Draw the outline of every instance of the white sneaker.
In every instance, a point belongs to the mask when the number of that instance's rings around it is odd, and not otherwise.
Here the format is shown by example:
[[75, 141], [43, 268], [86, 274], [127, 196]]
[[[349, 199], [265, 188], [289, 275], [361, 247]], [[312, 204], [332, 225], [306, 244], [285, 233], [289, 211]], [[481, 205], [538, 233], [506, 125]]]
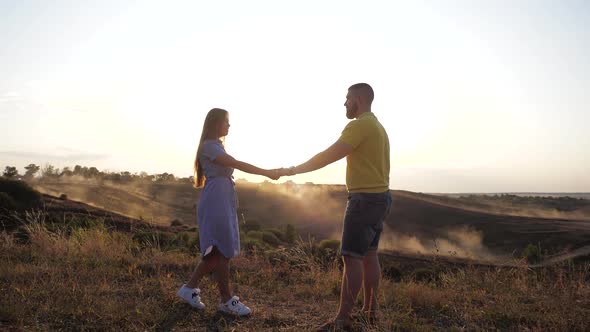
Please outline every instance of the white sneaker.
[[221, 303], [218, 307], [218, 311], [229, 314], [240, 316], [246, 316], [251, 314], [251, 309], [242, 303], [237, 296], [233, 296], [232, 298], [225, 303]]
[[187, 284], [185, 284], [177, 291], [177, 295], [179, 296], [187, 302], [193, 307], [199, 309], [204, 309], [205, 307], [204, 303], [201, 302], [200, 293], [200, 289], [198, 288], [190, 288], [185, 285]]

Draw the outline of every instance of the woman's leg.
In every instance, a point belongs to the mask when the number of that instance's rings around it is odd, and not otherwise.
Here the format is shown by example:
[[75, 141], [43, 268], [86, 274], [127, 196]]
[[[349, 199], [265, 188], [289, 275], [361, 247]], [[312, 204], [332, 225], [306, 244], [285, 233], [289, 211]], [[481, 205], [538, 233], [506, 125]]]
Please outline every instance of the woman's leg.
[[186, 285], [187, 287], [192, 288], [198, 288], [200, 282], [203, 277], [213, 271], [216, 267], [220, 263], [221, 259], [225, 259], [215, 246], [212, 251], [201, 259], [201, 260], [194, 271], [189, 282]]
[[221, 299], [221, 303], [225, 303], [231, 299], [231, 294], [229, 286], [229, 265], [230, 259], [227, 258], [220, 254], [218, 260], [218, 262], [213, 271], [215, 278], [217, 282], [220, 294]]

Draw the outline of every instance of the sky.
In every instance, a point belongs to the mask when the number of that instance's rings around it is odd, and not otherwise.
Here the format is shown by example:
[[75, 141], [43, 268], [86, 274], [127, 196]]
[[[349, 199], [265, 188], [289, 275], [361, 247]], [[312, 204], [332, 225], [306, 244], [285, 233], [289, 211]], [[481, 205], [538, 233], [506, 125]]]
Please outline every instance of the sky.
[[[348, 86], [360, 82], [370, 83], [376, 93], [372, 110], [388, 132], [391, 145], [390, 188], [426, 192], [590, 192], [590, 27], [590, 4], [586, 1], [419, 1], [109, 1], [18, 1], [0, 0], [0, 167], [15, 166], [23, 173], [25, 165], [94, 166], [102, 170], [176, 174], [179, 178], [192, 175], [192, 166], [205, 115], [213, 106], [229, 110], [231, 127], [225, 142], [227, 152], [235, 158], [265, 168], [287, 167], [301, 163], [335, 142], [348, 121], [343, 104]], [[341, 184], [345, 183], [345, 159], [320, 170], [277, 181]], [[236, 171], [235, 177], [260, 182], [265, 178]]]

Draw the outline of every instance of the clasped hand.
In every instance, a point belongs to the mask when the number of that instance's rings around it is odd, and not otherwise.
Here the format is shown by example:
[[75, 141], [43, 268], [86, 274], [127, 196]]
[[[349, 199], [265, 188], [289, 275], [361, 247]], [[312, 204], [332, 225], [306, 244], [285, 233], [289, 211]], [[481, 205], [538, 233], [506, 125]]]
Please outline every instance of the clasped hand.
[[291, 175], [290, 172], [291, 171], [287, 168], [279, 168], [275, 169], [271, 169], [266, 172], [268, 173], [264, 175], [273, 180], [278, 180], [280, 177], [285, 176]]

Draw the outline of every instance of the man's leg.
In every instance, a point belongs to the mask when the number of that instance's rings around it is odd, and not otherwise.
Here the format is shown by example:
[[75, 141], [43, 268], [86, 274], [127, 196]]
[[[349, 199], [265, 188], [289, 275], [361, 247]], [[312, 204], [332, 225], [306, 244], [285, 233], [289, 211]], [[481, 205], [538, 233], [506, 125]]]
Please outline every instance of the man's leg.
[[363, 259], [363, 276], [364, 302], [362, 311], [367, 314], [367, 318], [371, 319], [374, 318], [378, 310], [378, 290], [380, 278], [380, 265], [376, 249], [371, 249]]
[[362, 258], [345, 255], [343, 258], [344, 263], [343, 278], [341, 287], [340, 306], [336, 321], [345, 326], [350, 324], [350, 316], [357, 296], [362, 284], [363, 272], [363, 262]]

